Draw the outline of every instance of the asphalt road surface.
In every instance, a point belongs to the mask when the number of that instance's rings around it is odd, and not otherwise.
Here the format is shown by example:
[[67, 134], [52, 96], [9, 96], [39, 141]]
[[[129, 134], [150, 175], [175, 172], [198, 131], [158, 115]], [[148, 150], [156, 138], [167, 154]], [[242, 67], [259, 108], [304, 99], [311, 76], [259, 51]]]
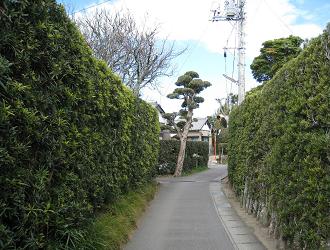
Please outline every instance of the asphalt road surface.
[[221, 176], [225, 175], [227, 170], [223, 167], [212, 168], [204, 172], [187, 177], [173, 178], [161, 178], [157, 180], [161, 183], [159, 192], [155, 198], [151, 203], [145, 214], [139, 223], [138, 228], [124, 249], [129, 250], [228, 250], [234, 249], [234, 248], [217, 214], [209, 189], [210, 183], [217, 181]]

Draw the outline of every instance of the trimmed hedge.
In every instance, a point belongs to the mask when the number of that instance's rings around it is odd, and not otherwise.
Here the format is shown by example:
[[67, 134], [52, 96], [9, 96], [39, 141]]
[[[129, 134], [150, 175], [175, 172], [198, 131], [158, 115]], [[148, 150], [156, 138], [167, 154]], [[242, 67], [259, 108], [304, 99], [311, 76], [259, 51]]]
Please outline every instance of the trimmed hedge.
[[243, 202], [247, 208], [258, 216], [267, 211], [266, 216], [272, 230], [281, 236], [288, 248], [309, 249], [324, 249], [330, 237], [330, 146], [330, 52], [330, 24], [327, 29], [320, 37], [312, 40], [306, 49], [296, 58], [290, 61], [276, 74], [272, 80], [250, 92], [242, 105], [231, 113], [229, 128], [230, 132], [229, 147], [229, 178], [237, 194], [242, 197]]
[[51, 0], [23, 1], [13, 1], [5, 0], [2, 5], [0, 19], [0, 162], [1, 169], [0, 182], [1, 195], [0, 204], [0, 248], [10, 249], [23, 248], [33, 249], [42, 248], [74, 248], [75, 244], [83, 237], [83, 228], [90, 218], [106, 203], [114, 201], [120, 194], [151, 180], [155, 173], [155, 167], [158, 158], [159, 138], [159, 128], [157, 112], [149, 105], [135, 97], [107, 67], [105, 63], [94, 58], [90, 49], [76, 27], [65, 14], [64, 8]]
[[[180, 147], [180, 141], [174, 140], [161, 140], [160, 145], [158, 165], [158, 174], [162, 175], [169, 174], [174, 174], [176, 166], [179, 151]], [[187, 141], [185, 159], [184, 158], [183, 172], [187, 172], [196, 167], [196, 162], [198, 166], [207, 166], [208, 161], [209, 157], [209, 146], [207, 142]], [[194, 153], [200, 156], [199, 158], [193, 157]]]

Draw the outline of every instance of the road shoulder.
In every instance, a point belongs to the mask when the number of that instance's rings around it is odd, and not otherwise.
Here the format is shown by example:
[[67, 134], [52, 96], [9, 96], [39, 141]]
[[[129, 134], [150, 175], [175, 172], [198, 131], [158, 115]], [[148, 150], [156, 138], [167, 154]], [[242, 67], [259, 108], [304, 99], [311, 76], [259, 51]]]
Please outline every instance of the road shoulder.
[[227, 198], [222, 190], [222, 185], [220, 181], [210, 183], [209, 188], [214, 204], [216, 210], [219, 218], [223, 225], [235, 249], [243, 250], [262, 250], [266, 249], [263, 245], [257, 238], [254, 234], [253, 230], [239, 217], [235, 210], [229, 202]]
[[235, 211], [239, 217], [250, 229], [256, 237], [266, 248], [270, 250], [274, 250], [278, 249], [277, 246], [278, 245], [277, 240], [270, 236], [268, 232], [268, 228], [263, 226], [257, 219], [254, 215], [250, 214], [247, 213], [240, 205], [240, 203], [229, 184], [227, 179], [224, 179], [221, 183], [221, 189], [228, 201], [231, 206]]

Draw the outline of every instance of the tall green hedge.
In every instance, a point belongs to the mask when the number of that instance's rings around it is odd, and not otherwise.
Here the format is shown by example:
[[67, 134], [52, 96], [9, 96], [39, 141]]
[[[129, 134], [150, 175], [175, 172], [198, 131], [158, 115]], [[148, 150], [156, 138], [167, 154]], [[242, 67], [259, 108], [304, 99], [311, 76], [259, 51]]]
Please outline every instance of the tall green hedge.
[[229, 178], [235, 189], [236, 193], [249, 203], [249, 209], [257, 215], [266, 209], [268, 218], [275, 232], [282, 236], [288, 248], [307, 249], [323, 249], [330, 237], [330, 24], [327, 29], [320, 37], [312, 40], [307, 48], [296, 58], [285, 64], [272, 80], [250, 92], [242, 105], [231, 113], [229, 128], [230, 132], [229, 147]]
[[0, 205], [0, 249], [74, 248], [74, 244], [83, 236], [82, 228], [92, 215], [106, 203], [113, 201], [122, 193], [150, 180], [155, 175], [155, 166], [158, 159], [159, 131], [157, 112], [149, 105], [135, 97], [107, 67], [104, 62], [97, 60], [92, 56], [92, 52], [75, 26], [66, 15], [63, 7], [51, 0], [21, 1], [13, 1], [5, 0], [0, 7], [0, 188], [1, 192]]
[[[167, 174], [174, 174], [176, 166], [179, 151], [180, 147], [180, 141], [174, 140], [161, 140], [160, 145], [158, 165], [158, 174], [162, 175]], [[209, 146], [207, 142], [187, 141], [186, 150], [183, 168], [183, 172], [186, 172], [192, 169], [196, 166], [207, 166], [208, 161], [209, 157], [208, 158], [209, 152]]]

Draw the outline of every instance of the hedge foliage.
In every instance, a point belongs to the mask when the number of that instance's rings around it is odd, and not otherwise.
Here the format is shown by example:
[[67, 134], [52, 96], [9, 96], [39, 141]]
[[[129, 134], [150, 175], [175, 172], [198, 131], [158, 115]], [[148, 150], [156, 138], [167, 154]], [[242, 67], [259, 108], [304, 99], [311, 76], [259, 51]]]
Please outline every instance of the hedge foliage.
[[75, 26], [66, 15], [63, 7], [51, 0], [21, 1], [13, 1], [5, 0], [0, 8], [0, 173], [0, 245], [1, 249], [73, 248], [83, 235], [82, 227], [94, 213], [106, 203], [112, 202], [122, 193], [150, 180], [155, 174], [155, 166], [158, 159], [159, 137], [158, 113], [149, 105], [135, 97], [107, 67], [104, 62], [95, 59], [90, 49]]
[[231, 113], [229, 128], [230, 132], [229, 147], [229, 177], [237, 194], [250, 200], [253, 205], [251, 210], [257, 214], [266, 207], [272, 223], [276, 223], [275, 229], [282, 237], [289, 248], [308, 249], [320, 249], [324, 247], [330, 235], [330, 101], [330, 24], [327, 29], [320, 37], [312, 40], [306, 49], [296, 58], [290, 61], [276, 74], [272, 80], [250, 92], [242, 105]]
[[[167, 174], [174, 174], [177, 162], [178, 155], [180, 147], [180, 141], [174, 140], [161, 140], [160, 145], [158, 165], [158, 174], [162, 175]], [[207, 166], [209, 156], [209, 146], [207, 142], [187, 141], [185, 156], [183, 168], [183, 172], [187, 172], [197, 166]]]

